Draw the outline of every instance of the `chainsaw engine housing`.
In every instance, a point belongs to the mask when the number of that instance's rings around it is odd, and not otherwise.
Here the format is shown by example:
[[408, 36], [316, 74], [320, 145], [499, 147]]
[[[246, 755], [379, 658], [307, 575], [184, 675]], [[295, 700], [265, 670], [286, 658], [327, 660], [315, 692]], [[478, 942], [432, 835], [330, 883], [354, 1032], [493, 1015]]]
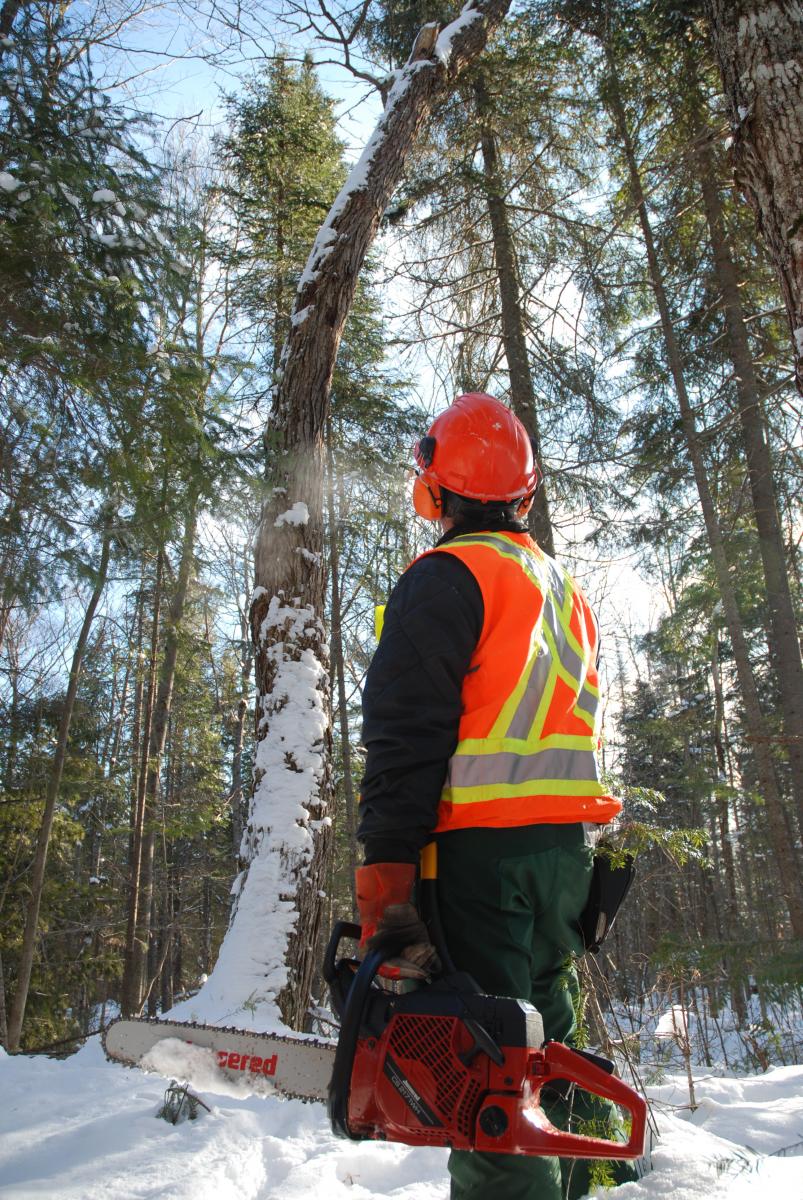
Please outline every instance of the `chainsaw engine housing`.
[[[360, 964], [328, 954], [325, 970], [335, 1008], [342, 1021], [329, 1095], [329, 1114], [334, 1132], [354, 1140], [377, 1139], [466, 1150], [590, 1158], [636, 1158], [642, 1154], [647, 1105], [642, 1097], [612, 1073], [611, 1062], [555, 1042], [544, 1043], [543, 1021], [536, 1009], [524, 1000], [484, 995], [466, 973], [454, 973], [406, 995], [390, 995], [373, 982], [382, 958], [371, 954]], [[542, 1087], [552, 1081], [570, 1082], [623, 1106], [631, 1115], [630, 1137], [626, 1144], [564, 1132], [552, 1126], [539, 1102]], [[335, 947], [338, 936], [353, 936], [358, 927], [344, 925], [332, 934]]]

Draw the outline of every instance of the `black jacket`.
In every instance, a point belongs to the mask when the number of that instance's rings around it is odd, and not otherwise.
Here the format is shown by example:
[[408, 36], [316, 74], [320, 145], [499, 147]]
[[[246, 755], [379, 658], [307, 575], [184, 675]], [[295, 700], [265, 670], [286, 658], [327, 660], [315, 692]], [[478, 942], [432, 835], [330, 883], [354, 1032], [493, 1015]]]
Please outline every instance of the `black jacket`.
[[[365, 862], [417, 862], [420, 850], [429, 839], [437, 820], [437, 810], [449, 760], [456, 746], [462, 706], [462, 684], [483, 626], [484, 612], [481, 588], [468, 568], [453, 555], [433, 553], [415, 562], [401, 577], [387, 602], [382, 637], [367, 674], [363, 695], [363, 743], [367, 751], [359, 811], [358, 839], [365, 845]], [[437, 545], [474, 529], [462, 526], [447, 533]], [[517, 523], [509, 528], [521, 531], [524, 527]]]

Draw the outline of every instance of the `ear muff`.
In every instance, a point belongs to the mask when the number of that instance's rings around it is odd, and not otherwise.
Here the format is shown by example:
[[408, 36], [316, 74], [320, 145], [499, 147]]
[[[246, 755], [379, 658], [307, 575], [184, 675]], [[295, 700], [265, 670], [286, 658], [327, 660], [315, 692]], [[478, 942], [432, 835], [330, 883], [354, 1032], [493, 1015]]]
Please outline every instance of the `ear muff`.
[[524, 519], [530, 511], [532, 507], [534, 499], [534, 492], [523, 498], [520, 502], [516, 510], [516, 516], [521, 519]]
[[440, 490], [438, 484], [429, 485], [418, 475], [414, 482], [412, 499], [415, 512], [425, 520], [433, 521], [438, 519], [441, 515], [442, 510]]

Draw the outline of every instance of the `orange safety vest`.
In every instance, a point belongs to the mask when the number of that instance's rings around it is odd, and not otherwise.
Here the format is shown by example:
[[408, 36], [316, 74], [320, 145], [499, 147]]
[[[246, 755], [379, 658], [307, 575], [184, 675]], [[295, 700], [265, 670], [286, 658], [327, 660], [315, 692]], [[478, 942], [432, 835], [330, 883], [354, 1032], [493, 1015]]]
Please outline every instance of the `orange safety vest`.
[[590, 605], [570, 574], [542, 551], [526, 533], [482, 532], [462, 535], [428, 553], [450, 553], [466, 564], [480, 586], [484, 605], [484, 624], [462, 687], [462, 711], [456, 748], [450, 760], [438, 812], [437, 832], [470, 827], [509, 827], [536, 823], [607, 822], [621, 810], [621, 801], [610, 795], [600, 781], [597, 760], [601, 712], [597, 672], [598, 626]]

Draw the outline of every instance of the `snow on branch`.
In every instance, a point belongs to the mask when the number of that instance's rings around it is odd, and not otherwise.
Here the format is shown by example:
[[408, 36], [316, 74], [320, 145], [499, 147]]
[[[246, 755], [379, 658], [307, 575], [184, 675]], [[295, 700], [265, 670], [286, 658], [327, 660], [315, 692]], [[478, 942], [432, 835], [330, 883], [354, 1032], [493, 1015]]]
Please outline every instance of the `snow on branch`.
[[396, 71], [378, 124], [330, 210], [318, 234], [298, 286], [289, 334], [283, 350], [274, 399], [274, 417], [280, 426], [299, 378], [328, 395], [334, 363], [345, 319], [352, 301], [359, 272], [382, 216], [403, 174], [405, 161], [418, 132], [436, 104], [451, 91], [460, 73], [482, 50], [488, 38], [507, 13], [511, 0], [469, 0], [456, 19], [439, 32], [434, 24], [423, 26], [406, 66]]

